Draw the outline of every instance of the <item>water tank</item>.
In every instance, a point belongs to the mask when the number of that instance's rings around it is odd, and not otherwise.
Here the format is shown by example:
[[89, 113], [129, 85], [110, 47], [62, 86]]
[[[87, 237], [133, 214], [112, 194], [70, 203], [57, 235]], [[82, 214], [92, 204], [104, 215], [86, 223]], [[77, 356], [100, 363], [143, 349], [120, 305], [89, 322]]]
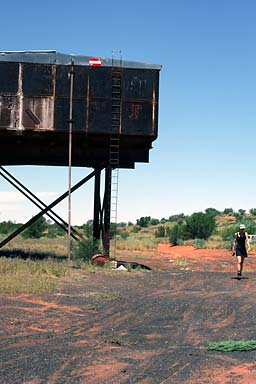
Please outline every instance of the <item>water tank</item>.
[[[74, 67], [72, 136], [72, 165], [90, 167], [107, 166], [109, 159], [109, 147], [110, 137], [118, 135], [120, 144], [119, 157], [119, 166], [125, 168], [133, 168], [136, 162], [149, 162], [149, 151], [152, 147], [152, 142], [157, 138], [158, 122], [159, 80], [160, 65], [152, 65], [134, 62], [63, 54], [52, 51], [26, 51], [24, 52], [0, 52], [0, 149], [1, 165], [68, 165], [68, 144], [70, 97], [70, 82], [69, 78], [72, 62]], [[113, 123], [113, 110], [114, 106], [113, 87], [113, 72], [116, 68], [119, 72], [120, 100], [120, 123], [117, 128]]]

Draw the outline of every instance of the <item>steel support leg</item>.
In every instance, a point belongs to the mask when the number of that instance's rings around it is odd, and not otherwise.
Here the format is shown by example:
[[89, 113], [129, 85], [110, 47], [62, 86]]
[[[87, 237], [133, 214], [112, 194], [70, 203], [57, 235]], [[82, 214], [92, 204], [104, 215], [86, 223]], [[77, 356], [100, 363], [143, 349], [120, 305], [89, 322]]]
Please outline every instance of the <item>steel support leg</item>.
[[109, 256], [110, 246], [110, 232], [111, 202], [111, 179], [112, 171], [111, 167], [107, 167], [105, 170], [105, 185], [104, 204], [103, 209], [104, 213], [103, 234], [103, 247], [106, 255]]
[[95, 243], [100, 240], [101, 226], [101, 204], [100, 189], [101, 169], [96, 169], [95, 171], [95, 175], [94, 194], [94, 208], [93, 227], [93, 239], [94, 243]]

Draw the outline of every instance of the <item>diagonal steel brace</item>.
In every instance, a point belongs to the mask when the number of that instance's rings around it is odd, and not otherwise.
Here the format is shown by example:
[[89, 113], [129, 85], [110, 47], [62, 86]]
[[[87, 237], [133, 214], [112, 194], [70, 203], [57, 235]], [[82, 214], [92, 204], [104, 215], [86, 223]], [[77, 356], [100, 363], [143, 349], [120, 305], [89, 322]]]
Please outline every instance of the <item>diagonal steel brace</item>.
[[[45, 214], [60, 202], [68, 196], [69, 192], [69, 191], [67, 191], [49, 205], [47, 206], [43, 209], [36, 215], [20, 227], [0, 243], [0, 248], [3, 248], [2, 247], [13, 239], [22, 232], [28, 227], [42, 216]], [[81, 180], [72, 187], [70, 191], [72, 193], [73, 192], [79, 188], [93, 177], [95, 176], [96, 172], [97, 171], [93, 171], [87, 176]]]
[[[34, 194], [27, 188], [17, 179], [7, 171], [4, 167], [0, 166], [0, 168], [2, 172], [0, 170], [0, 175], [26, 197], [33, 203], [41, 210], [47, 207], [47, 205]], [[68, 224], [57, 214], [52, 210], [51, 209], [45, 214], [49, 217], [66, 232], [68, 232], [67, 228]], [[71, 228], [71, 235], [76, 241], [78, 236], [83, 239], [85, 238], [77, 231], [72, 227]], [[1, 173], [4, 172], [5, 174]]]

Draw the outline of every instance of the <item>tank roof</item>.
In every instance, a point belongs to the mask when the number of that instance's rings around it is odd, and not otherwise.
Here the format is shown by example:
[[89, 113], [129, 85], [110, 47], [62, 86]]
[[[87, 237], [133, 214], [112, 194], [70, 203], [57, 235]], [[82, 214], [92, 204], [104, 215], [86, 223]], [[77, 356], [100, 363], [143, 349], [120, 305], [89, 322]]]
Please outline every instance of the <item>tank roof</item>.
[[[30, 63], [49, 64], [70, 65], [72, 60], [75, 65], [85, 66], [89, 66], [91, 58], [92, 60], [96, 56], [88, 56], [69, 54], [65, 54], [52, 50], [39, 50], [37, 51], [0, 51], [0, 61], [13, 62], [25, 62]], [[129, 61], [122, 60], [122, 67], [129, 68], [144, 69], [148, 69], [161, 70], [162, 65], [156, 64], [148, 64], [139, 62]], [[112, 66], [112, 59], [107, 58], [103, 58], [97, 57], [101, 62], [101, 66], [110, 67]], [[120, 66], [120, 60], [118, 59], [113, 59], [113, 66]]]

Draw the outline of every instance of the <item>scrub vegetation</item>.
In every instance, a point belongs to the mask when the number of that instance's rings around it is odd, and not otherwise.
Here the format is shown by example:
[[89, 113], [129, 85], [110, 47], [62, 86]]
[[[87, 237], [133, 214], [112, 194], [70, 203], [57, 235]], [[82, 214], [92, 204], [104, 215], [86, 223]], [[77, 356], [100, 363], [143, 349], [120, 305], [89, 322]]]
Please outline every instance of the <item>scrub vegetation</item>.
[[[67, 237], [65, 232], [55, 224], [48, 221], [43, 217], [0, 250], [0, 292], [42, 292], [53, 289], [65, 278], [86, 270], [95, 271], [95, 267], [90, 264], [90, 255], [97, 253], [102, 253], [102, 247], [98, 243], [96, 248], [92, 241], [92, 219], [83, 225], [74, 227], [87, 240], [79, 245], [72, 241], [72, 259], [68, 262], [67, 253]], [[230, 249], [234, 235], [240, 223], [244, 223], [249, 234], [256, 234], [256, 208], [252, 208], [248, 213], [241, 208], [237, 213], [230, 208], [226, 208], [222, 213], [212, 208], [208, 208], [204, 212], [194, 213], [188, 217], [182, 213], [168, 218], [156, 219], [147, 216], [137, 219], [136, 223], [118, 223], [117, 226], [111, 224], [111, 238], [116, 230], [116, 237], [117, 255], [137, 255], [145, 259], [147, 253], [156, 251], [158, 243], [163, 242], [173, 245], [189, 245], [195, 248], [221, 248]], [[5, 238], [22, 224], [6, 221], [0, 223], [0, 240]], [[256, 250], [256, 241], [252, 238], [251, 243], [252, 250]]]
[[243, 351], [247, 351], [256, 350], [256, 340], [243, 340], [237, 341], [231, 340], [227, 340], [225, 341], [208, 343], [207, 348], [208, 350], [224, 352]]

